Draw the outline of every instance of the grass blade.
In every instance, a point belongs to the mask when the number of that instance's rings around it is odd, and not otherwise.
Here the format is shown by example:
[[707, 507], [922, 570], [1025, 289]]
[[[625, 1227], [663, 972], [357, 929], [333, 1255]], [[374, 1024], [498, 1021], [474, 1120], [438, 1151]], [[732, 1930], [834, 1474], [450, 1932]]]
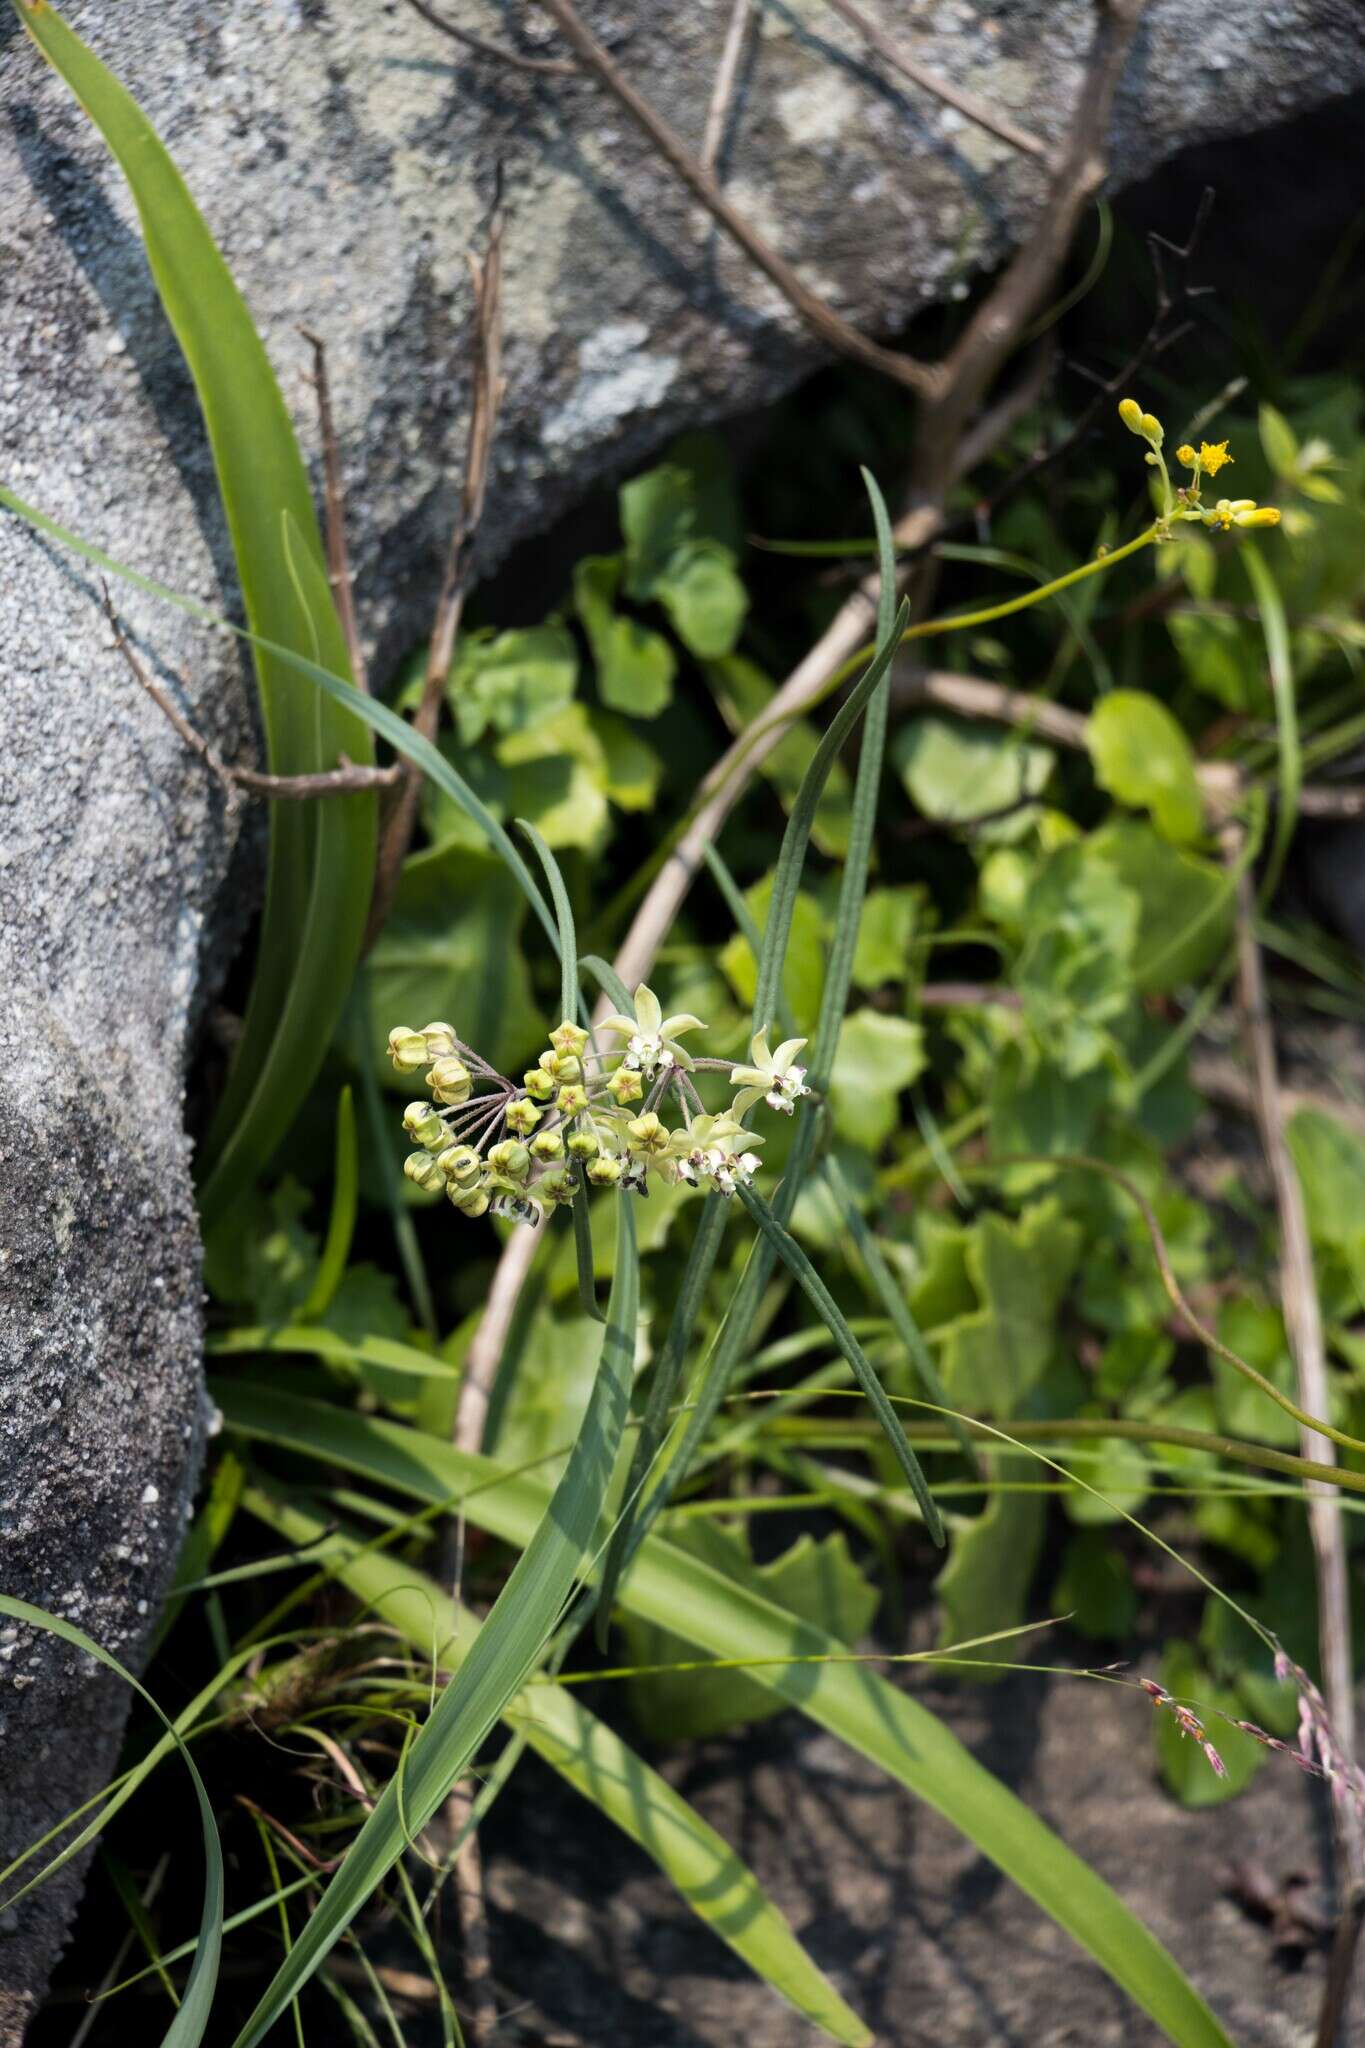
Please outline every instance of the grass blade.
[[518, 827], [532, 843], [544, 869], [557, 919], [561, 968], [561, 1020], [574, 1021], [578, 1015], [579, 999], [576, 930], [571, 904], [558, 862], [536, 827], [529, 820], [517, 819]]
[[740, 1183], [739, 1194], [766, 1240], [797, 1280], [855, 1374], [882, 1427], [921, 1508], [929, 1535], [940, 1548], [947, 1543], [942, 1521], [918, 1461], [882, 1384], [806, 1253], [789, 1234], [757, 1191]]
[[[14, 0], [20, 21], [102, 134], [126, 178], [137, 208], [153, 278], [196, 385], [238, 568], [247, 622], [256, 642], [256, 668], [270, 767], [293, 774], [333, 766], [342, 750], [359, 762], [374, 758], [369, 735], [342, 706], [304, 698], [269, 643], [305, 650], [344, 673], [347, 652], [328, 585], [307, 475], [275, 376], [242, 297], [167, 150], [130, 95], [50, 6]], [[318, 1069], [360, 950], [374, 865], [376, 805], [372, 794], [358, 793], [321, 805], [272, 805], [266, 894], [257, 968], [239, 1049], [201, 1158], [210, 1213], [241, 1191], [278, 1144]], [[289, 520], [303, 550], [292, 566], [280, 548], [281, 519]]]
[[647, 1403], [628, 1474], [621, 1512], [614, 1528], [603, 1565], [596, 1617], [596, 1639], [599, 1647], [604, 1646], [619, 1579], [635, 1547], [635, 1528], [642, 1503], [644, 1486], [664, 1439], [697, 1319], [709, 1284], [726, 1222], [725, 1200], [713, 1192], [706, 1197], [664, 1346], [654, 1364]]
[[593, 1243], [589, 1210], [589, 1190], [582, 1161], [574, 1161], [573, 1167], [577, 1190], [572, 1209], [579, 1300], [586, 1314], [595, 1321], [602, 1322], [603, 1318], [596, 1296]]
[[[849, 837], [808, 1078], [812, 1091], [823, 1095], [827, 1092], [847, 1003], [871, 858], [889, 715], [889, 667], [868, 701], [849, 821]], [[872, 506], [877, 538], [880, 579], [877, 627], [877, 647], [895, 646], [898, 635], [895, 604], [896, 582], [893, 535], [884, 500], [870, 472], [862, 471]]]
[[314, 1322], [326, 1312], [340, 1284], [350, 1253], [357, 1215], [359, 1172], [357, 1134], [352, 1088], [344, 1086], [339, 1095], [333, 1181], [333, 1197], [328, 1229], [315, 1279], [308, 1295], [295, 1314], [300, 1323]]
[[200, 1774], [180, 1734], [151, 1695], [125, 1667], [94, 1640], [68, 1622], [24, 1602], [0, 1594], [0, 1615], [56, 1636], [120, 1677], [151, 1707], [179, 1751], [194, 1784], [205, 1854], [205, 1885], [195, 1957], [179, 2008], [162, 2039], [161, 2048], [200, 2048], [208, 2023], [218, 1976], [223, 1924], [223, 1862], [216, 1824]]
[[950, 1414], [949, 1424], [972, 1471], [979, 1469], [976, 1453], [964, 1426], [951, 1414], [950, 1405], [926, 1343], [895, 1278], [882, 1255], [874, 1234], [859, 1212], [836, 1155], [830, 1153], [822, 1163], [822, 1175], [869, 1278], [873, 1294], [883, 1308], [907, 1354], [927, 1399]]
[[616, 1267], [598, 1371], [581, 1427], [562, 1477], [465, 1660], [408, 1752], [401, 1773], [391, 1780], [288, 1955], [235, 2040], [234, 2048], [252, 2048], [288, 2007], [418, 1831], [426, 1824], [470, 1763], [508, 1702], [524, 1685], [589, 1555], [624, 1428], [635, 1352], [638, 1302], [638, 1262], [630, 1203], [619, 1201]]
[[[1079, 1942], [1179, 2048], [1232, 2048], [1229, 2038], [1166, 1950], [1099, 1876], [964, 1748], [934, 1715], [863, 1663], [759, 1664], [754, 1659], [847, 1658], [847, 1647], [767, 1600], [754, 1584], [721, 1574], [654, 1534], [643, 1542], [619, 1595], [622, 1606], [718, 1657], [743, 1659], [757, 1682], [772, 1688], [942, 1814]], [[425, 1501], [459, 1500], [469, 1521], [512, 1543], [525, 1543], [544, 1513], [548, 1488], [533, 1474], [502, 1475], [495, 1461], [458, 1452], [446, 1440], [264, 1387], [217, 1381], [212, 1391], [233, 1431], [360, 1472], [372, 1481]]]
[[1288, 621], [1280, 592], [1258, 548], [1250, 540], [1239, 550], [1260, 616], [1275, 707], [1279, 769], [1279, 787], [1274, 836], [1260, 887], [1261, 905], [1269, 904], [1280, 878], [1297, 822], [1303, 767]]
[[[784, 1918], [741, 1859], [678, 1793], [568, 1690], [536, 1676], [504, 1706], [502, 1719], [587, 1799], [645, 1849], [693, 1909], [757, 1973], [815, 2025], [836, 2041], [864, 2045], [872, 2036], [807, 1955]], [[429, 1656], [436, 1641], [441, 1665], [461, 1666], [478, 1638], [481, 1624], [431, 1577], [358, 1539], [353, 1557], [334, 1554], [333, 1574], [375, 1617], [397, 1630], [417, 1652]], [[256, 1488], [246, 1506], [291, 1544], [314, 1543], [330, 1526], [322, 1516]]]
[[629, 1013], [633, 1008], [633, 992], [629, 991], [609, 963], [596, 954], [586, 954], [583, 959], [583, 965], [592, 973], [607, 996], [615, 1005], [618, 1011]]

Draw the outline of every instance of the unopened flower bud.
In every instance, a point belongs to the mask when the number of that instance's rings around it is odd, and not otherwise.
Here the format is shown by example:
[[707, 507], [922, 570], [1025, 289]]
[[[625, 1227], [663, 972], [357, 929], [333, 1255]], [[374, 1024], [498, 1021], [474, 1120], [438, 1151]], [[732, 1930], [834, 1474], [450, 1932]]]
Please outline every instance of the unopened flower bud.
[[1194, 448], [1189, 444], [1182, 444], [1176, 451], [1178, 462], [1187, 467], [1194, 467], [1198, 459]]
[[1233, 514], [1234, 523], [1240, 527], [1272, 527], [1280, 524], [1282, 515], [1279, 508], [1267, 506], [1255, 506], [1247, 510], [1238, 511]]
[[1125, 425], [1133, 434], [1143, 435], [1143, 412], [1137, 402], [1131, 398], [1125, 398], [1118, 406], [1119, 417]]
[[616, 1103], [623, 1106], [643, 1098], [643, 1082], [638, 1069], [622, 1065], [612, 1075], [607, 1084], [608, 1091]]
[[580, 1082], [573, 1082], [560, 1086], [557, 1097], [557, 1106], [561, 1114], [566, 1118], [575, 1116], [586, 1110], [588, 1103], [586, 1091]]
[[407, 1106], [403, 1119], [404, 1130], [413, 1141], [430, 1149], [439, 1149], [446, 1141], [445, 1125], [431, 1104], [425, 1101], [416, 1101]]
[[627, 1123], [627, 1131], [633, 1145], [643, 1152], [651, 1154], [662, 1154], [669, 1149], [671, 1134], [653, 1111]]
[[573, 1132], [567, 1139], [567, 1151], [572, 1157], [582, 1160], [591, 1160], [596, 1157], [600, 1149], [599, 1139], [591, 1129], [580, 1129]]
[[431, 1191], [440, 1190], [444, 1185], [444, 1178], [437, 1161], [428, 1151], [418, 1151], [409, 1154], [405, 1159], [403, 1170], [406, 1177], [418, 1186]]
[[508, 1129], [526, 1137], [534, 1130], [541, 1119], [542, 1112], [528, 1099], [523, 1097], [511, 1102], [505, 1114], [505, 1119]]
[[525, 1145], [515, 1140], [506, 1140], [492, 1147], [487, 1155], [489, 1167], [496, 1173], [514, 1181], [524, 1180], [530, 1169], [530, 1153]]
[[1164, 430], [1159, 420], [1152, 413], [1142, 413], [1140, 431], [1155, 447], [1160, 447], [1164, 439]]
[[447, 1195], [453, 1206], [463, 1215], [477, 1219], [488, 1211], [491, 1199], [489, 1192], [483, 1187], [462, 1188], [452, 1181], [447, 1186]]
[[452, 1055], [436, 1060], [428, 1077], [428, 1084], [437, 1100], [448, 1106], [458, 1106], [468, 1101], [472, 1091], [472, 1081], [469, 1071], [462, 1060]]
[[436, 1162], [447, 1179], [466, 1186], [476, 1181], [482, 1172], [483, 1162], [478, 1152], [471, 1146], [464, 1144], [449, 1147], [438, 1154]]
[[413, 1072], [428, 1064], [429, 1058], [424, 1035], [405, 1026], [396, 1026], [390, 1033], [388, 1039], [388, 1052], [395, 1068], [400, 1072]]
[[438, 1021], [423, 1027], [422, 1036], [426, 1046], [428, 1059], [433, 1061], [454, 1055], [457, 1050], [457, 1041], [453, 1026], [446, 1022]]
[[531, 1141], [530, 1150], [533, 1158], [543, 1162], [561, 1160], [564, 1155], [564, 1142], [561, 1132], [555, 1129], [540, 1132]]
[[588, 1042], [588, 1032], [570, 1020], [564, 1020], [550, 1035], [550, 1043], [559, 1054], [577, 1057], [581, 1056]]
[[576, 1193], [576, 1183], [572, 1174], [566, 1167], [553, 1167], [541, 1176], [535, 1184], [535, 1191], [538, 1197], [553, 1204], [560, 1205], [571, 1203]]
[[589, 1182], [596, 1186], [612, 1186], [617, 1184], [622, 1176], [622, 1165], [618, 1159], [605, 1155], [600, 1155], [588, 1162], [586, 1172]]
[[527, 1092], [536, 1102], [547, 1103], [555, 1092], [555, 1078], [542, 1068], [537, 1067], [526, 1071], [523, 1075], [523, 1084]]

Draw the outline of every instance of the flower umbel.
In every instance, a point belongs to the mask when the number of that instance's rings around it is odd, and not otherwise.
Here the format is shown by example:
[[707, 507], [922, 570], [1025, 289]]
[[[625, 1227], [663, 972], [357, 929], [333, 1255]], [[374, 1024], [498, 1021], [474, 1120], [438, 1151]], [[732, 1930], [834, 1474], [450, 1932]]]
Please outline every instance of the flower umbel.
[[[635, 992], [631, 1013], [611, 1016], [605, 1026], [625, 1047], [604, 1056], [584, 1029], [566, 1019], [551, 1032], [548, 1047], [518, 1083], [500, 1074], [442, 1022], [418, 1032], [399, 1025], [389, 1035], [389, 1052], [400, 1073], [424, 1068], [434, 1102], [410, 1102], [402, 1119], [409, 1141], [420, 1147], [404, 1161], [407, 1179], [428, 1192], [443, 1192], [457, 1211], [473, 1219], [487, 1214], [534, 1226], [546, 1209], [571, 1204], [585, 1187], [647, 1196], [651, 1177], [669, 1186], [679, 1182], [727, 1196], [752, 1182], [763, 1140], [743, 1120], [760, 1101], [786, 1115], [810, 1091], [796, 1059], [806, 1040], [790, 1038], [770, 1053], [764, 1032], [752, 1039], [749, 1065], [711, 1058], [700, 1063], [707, 1075], [723, 1074], [735, 1095], [730, 1110], [716, 1115], [706, 1109], [694, 1079], [705, 1079], [679, 1039], [706, 1026], [687, 1012], [666, 1017], [654, 992], [642, 984]], [[683, 1120], [669, 1122], [670, 1104]]]

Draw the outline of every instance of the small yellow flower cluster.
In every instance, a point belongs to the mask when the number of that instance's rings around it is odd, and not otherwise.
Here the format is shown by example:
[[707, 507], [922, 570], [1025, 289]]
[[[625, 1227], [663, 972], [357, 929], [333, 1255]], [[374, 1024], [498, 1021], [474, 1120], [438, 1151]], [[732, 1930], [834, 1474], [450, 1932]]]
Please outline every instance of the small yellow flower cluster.
[[[543, 1208], [570, 1204], [583, 1185], [645, 1194], [650, 1173], [667, 1184], [682, 1182], [728, 1195], [752, 1180], [762, 1139], [745, 1128], [742, 1118], [759, 1099], [788, 1115], [808, 1089], [796, 1057], [806, 1041], [789, 1039], [770, 1054], [762, 1032], [752, 1040], [750, 1065], [706, 1060], [705, 1068], [725, 1072], [737, 1094], [728, 1113], [706, 1113], [692, 1078], [698, 1064], [679, 1041], [704, 1025], [686, 1013], [665, 1018], [655, 994], [644, 984], [636, 990], [631, 1014], [612, 1015], [602, 1028], [624, 1043], [606, 1057], [598, 1052], [584, 1029], [566, 1019], [550, 1034], [549, 1047], [517, 1085], [498, 1073], [441, 1021], [417, 1031], [401, 1025], [389, 1033], [388, 1052], [399, 1073], [425, 1072], [433, 1101], [413, 1101], [404, 1112], [404, 1130], [417, 1148], [405, 1159], [404, 1172], [418, 1187], [444, 1194], [464, 1216], [500, 1215], [529, 1224], [539, 1223]], [[658, 1114], [672, 1094], [683, 1112], [683, 1123], [671, 1128]]]
[[1163, 455], [1164, 430], [1155, 415], [1144, 412], [1135, 400], [1127, 398], [1118, 407], [1120, 418], [1130, 431], [1150, 444], [1146, 461], [1161, 472], [1165, 503], [1158, 523], [1159, 537], [1170, 538], [1170, 526], [1177, 522], [1197, 522], [1226, 532], [1235, 527], [1265, 527], [1278, 525], [1282, 517], [1278, 508], [1258, 505], [1253, 499], [1219, 499], [1211, 509], [1201, 501], [1202, 477], [1215, 477], [1222, 467], [1234, 462], [1226, 440], [1215, 444], [1204, 441], [1197, 452], [1191, 444], [1182, 444], [1176, 451], [1176, 461], [1192, 472], [1189, 484], [1173, 488]]

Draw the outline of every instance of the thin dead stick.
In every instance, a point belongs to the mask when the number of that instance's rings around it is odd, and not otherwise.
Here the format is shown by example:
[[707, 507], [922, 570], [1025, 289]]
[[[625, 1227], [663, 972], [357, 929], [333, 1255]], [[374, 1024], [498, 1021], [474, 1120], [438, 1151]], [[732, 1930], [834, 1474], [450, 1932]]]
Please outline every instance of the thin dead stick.
[[337, 769], [296, 775], [280, 775], [231, 765], [224, 762], [208, 740], [185, 717], [144, 666], [127, 639], [114, 608], [107, 585], [102, 583], [105, 610], [119, 651], [138, 684], [152, 700], [185, 744], [203, 760], [226, 791], [228, 812], [236, 812], [242, 794], [282, 800], [307, 800], [394, 787], [403, 772], [398, 766], [380, 767], [353, 764], [342, 754]]
[[456, 1835], [466, 1828], [455, 1860], [453, 1873], [458, 1905], [466, 1995], [471, 2009], [467, 2025], [468, 2039], [481, 2045], [492, 2040], [500, 2022], [493, 1983], [492, 1951], [486, 1902], [482, 1859], [477, 1827], [467, 1826], [474, 1795], [462, 1784], [450, 1795], [445, 1808], [445, 1821]]
[[369, 694], [367, 669], [359, 636], [346, 531], [345, 496], [327, 372], [325, 344], [321, 338], [304, 327], [299, 331], [314, 353], [312, 380], [317, 400], [324, 469], [325, 537], [329, 581], [346, 644], [354, 687]]
[[496, 44], [450, 22], [424, 0], [409, 0], [409, 4], [428, 23], [472, 53], [485, 57], [525, 73], [541, 76], [572, 76], [578, 74], [578, 65], [571, 60], [532, 57]]
[[827, 347], [884, 375], [922, 396], [934, 396], [943, 380], [938, 368], [876, 343], [838, 315], [803, 282], [793, 265], [768, 243], [742, 212], [727, 199], [710, 171], [694, 156], [680, 136], [624, 75], [609, 54], [586, 27], [569, 0], [537, 0], [559, 26], [584, 66], [591, 70], [648, 137], [655, 149], [714, 219], [780, 291], [794, 311]]
[[[1303, 1192], [1285, 1137], [1273, 1031], [1257, 938], [1254, 885], [1242, 852], [1242, 828], [1231, 824], [1224, 832], [1225, 851], [1239, 871], [1235, 900], [1239, 996], [1254, 1093], [1255, 1114], [1273, 1185], [1281, 1235], [1281, 1297], [1290, 1350], [1295, 1362], [1300, 1407], [1323, 1418], [1330, 1414], [1330, 1394], [1321, 1314]], [[1349, 1766], [1356, 1756], [1350, 1591], [1339, 1501], [1330, 1485], [1310, 1480], [1305, 1487], [1317, 1585], [1319, 1642], [1324, 1695], [1337, 1742]], [[1337, 1940], [1318, 2036], [1319, 2048], [1331, 2048], [1346, 2003], [1365, 1894], [1365, 1832], [1360, 1815], [1350, 1798], [1334, 1801], [1340, 1900]], [[1301, 1455], [1332, 1464], [1338, 1463], [1335, 1445], [1309, 1428], [1300, 1428]]]
[[[1255, 1084], [1240, 1067], [1216, 1054], [1195, 1051], [1190, 1060], [1189, 1073], [1191, 1083], [1196, 1090], [1213, 1101], [1253, 1116], [1257, 1113], [1258, 1094]], [[1282, 1117], [1291, 1117], [1301, 1110], [1313, 1110], [1332, 1117], [1365, 1139], [1365, 1107], [1320, 1092], [1281, 1085], [1279, 1089], [1280, 1112]]]
[[970, 121], [1022, 153], [1044, 161], [1049, 155], [1048, 145], [995, 110], [989, 103], [932, 72], [908, 55], [890, 36], [849, 0], [825, 1], [890, 67], [966, 117]]
[[709, 174], [715, 174], [723, 144], [745, 46], [754, 18], [754, 0], [733, 0], [733, 6], [708, 108], [699, 160], [702, 169]]
[[[490, 455], [502, 393], [501, 342], [502, 217], [500, 199], [495, 199], [483, 261], [467, 258], [474, 289], [473, 360], [470, 417], [461, 500], [449, 545], [432, 626], [420, 702], [412, 724], [424, 740], [436, 741], [444, 692], [463, 609], [472, 547], [485, 501]], [[365, 947], [369, 949], [389, 914], [417, 818], [422, 786], [421, 771], [405, 766], [404, 785], [382, 829]]]

